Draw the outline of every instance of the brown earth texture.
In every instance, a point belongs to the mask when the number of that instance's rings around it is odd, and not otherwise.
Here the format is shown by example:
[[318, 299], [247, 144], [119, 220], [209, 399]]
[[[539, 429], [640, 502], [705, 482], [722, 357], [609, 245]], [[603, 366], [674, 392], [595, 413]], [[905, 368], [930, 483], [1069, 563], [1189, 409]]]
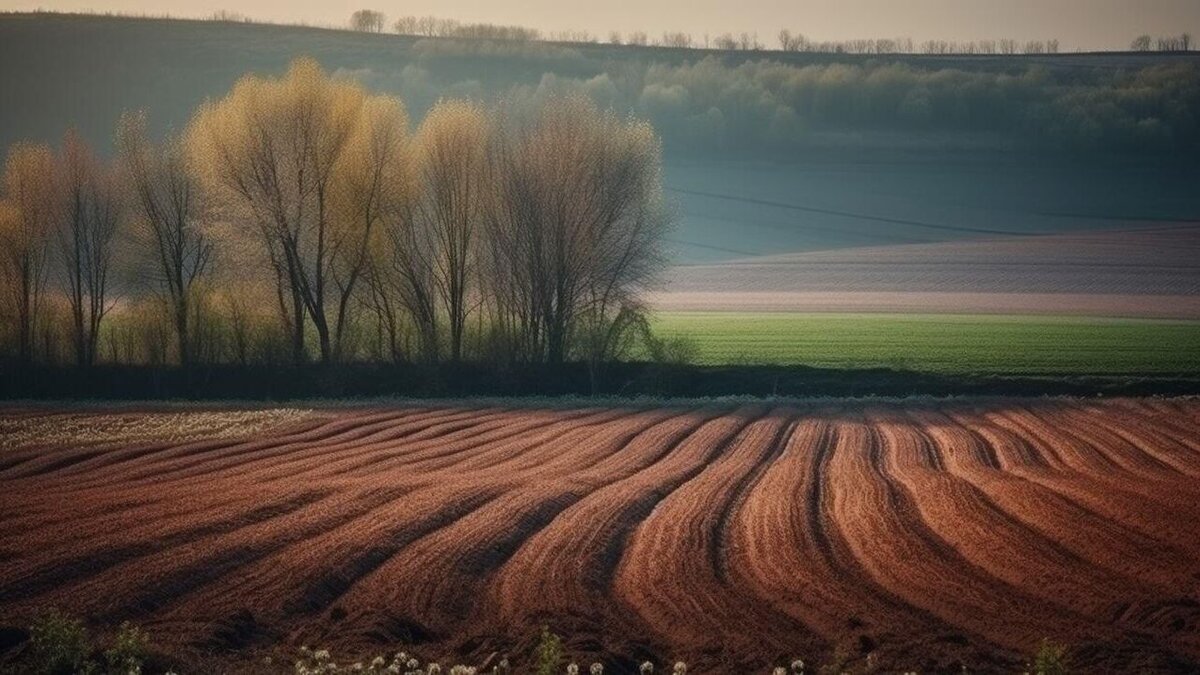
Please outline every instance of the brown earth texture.
[[325, 408], [176, 417], [185, 433], [171, 435], [162, 410], [7, 408], [0, 417], [0, 624], [23, 625], [49, 605], [74, 614], [100, 632], [127, 619], [148, 628], [157, 645], [185, 665], [248, 654], [293, 654], [302, 643], [363, 656], [406, 648], [430, 658], [485, 666], [503, 653], [524, 665], [542, 624], [561, 634], [572, 658], [605, 661], [609, 673], [629, 672], [643, 659], [688, 661], [690, 673], [764, 673], [798, 655], [814, 665], [841, 655], [854, 670], [871, 664], [883, 670], [1018, 672], [1045, 636], [1065, 645], [1078, 672], [1196, 672], [1200, 667], [1200, 401], [1186, 399], [1074, 400], [941, 400], [529, 408], [490, 403]]

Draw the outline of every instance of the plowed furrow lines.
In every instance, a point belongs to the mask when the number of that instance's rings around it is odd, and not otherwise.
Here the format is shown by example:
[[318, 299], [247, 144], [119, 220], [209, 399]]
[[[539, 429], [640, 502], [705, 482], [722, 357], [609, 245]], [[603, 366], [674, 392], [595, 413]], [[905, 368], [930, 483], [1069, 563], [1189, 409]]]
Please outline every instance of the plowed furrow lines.
[[[718, 565], [713, 559], [713, 549], [721, 550], [723, 514], [738, 497], [737, 491], [762, 462], [774, 454], [780, 434], [790, 421], [785, 413], [777, 411], [747, 426], [726, 450], [712, 460], [705, 469], [662, 501], [636, 530], [616, 572], [615, 589], [621, 601], [633, 608], [651, 630], [683, 648], [685, 654], [702, 654], [727, 668], [739, 668], [735, 654], [746, 647], [743, 640], [752, 640], [756, 645], [774, 650], [792, 649], [798, 638], [809, 633], [805, 627], [788, 616], [751, 601], [724, 582]], [[712, 636], [720, 634], [719, 625], [741, 625], [747, 632], [718, 641]]]
[[951, 632], [954, 627], [887, 591], [861, 569], [838, 529], [827, 526], [827, 515], [832, 506], [827, 488], [830, 459], [837, 443], [836, 426], [819, 410], [802, 414], [781, 455], [765, 472], [736, 515], [731, 536], [731, 571], [749, 594], [804, 623], [819, 635], [823, 642], [813, 654], [858, 635], [886, 644], [885, 636], [897, 641], [910, 641]]
[[999, 415], [988, 415], [988, 420], [1023, 437], [1025, 442], [1038, 449], [1049, 453], [1051, 446], [1062, 449], [1067, 466], [1056, 477], [1056, 485], [1072, 489], [1072, 494], [1103, 513], [1115, 522], [1137, 529], [1162, 542], [1176, 541], [1194, 550], [1200, 541], [1192, 537], [1177, 538], [1179, 523], [1162, 518], [1164, 513], [1175, 513], [1183, 523], [1196, 523], [1200, 517], [1200, 505], [1180, 500], [1170, 491], [1163, 491], [1159, 485], [1143, 481], [1118, 478], [1099, 468], [1092, 462], [1078, 459], [1079, 454], [1095, 456], [1094, 449], [1085, 446], [1056, 425], [1047, 424], [1032, 416], [1010, 413]]
[[526, 448], [563, 434], [572, 429], [606, 422], [622, 413], [610, 410], [580, 410], [554, 415], [522, 415], [515, 418], [471, 429], [440, 439], [388, 448], [359, 457], [352, 457], [334, 469], [337, 474], [347, 476], [372, 475], [382, 471], [402, 471], [431, 475], [461, 460], [496, 453], [508, 454], [515, 448]]
[[329, 495], [326, 491], [305, 493], [281, 502], [242, 509], [234, 516], [202, 524], [167, 534], [159, 534], [154, 540], [142, 535], [126, 543], [113, 546], [115, 542], [105, 541], [102, 548], [55, 561], [23, 575], [18, 572], [0, 574], [0, 603], [15, 601], [35, 596], [69, 582], [75, 583], [99, 574], [112, 567], [163, 550], [168, 550], [205, 538], [229, 532], [239, 528], [267, 521], [304, 508]]
[[[700, 471], [709, 455], [750, 421], [737, 414], [708, 422], [704, 421], [715, 413], [700, 411], [661, 423], [639, 435], [619, 452], [630, 459], [580, 476], [579, 480], [594, 484], [611, 481], [563, 511], [541, 531], [530, 537], [498, 573], [489, 593], [501, 615], [485, 618], [484, 630], [520, 636], [544, 616], [572, 617], [573, 622], [588, 621], [594, 630], [604, 627], [604, 640], [614, 643], [637, 635], [627, 612], [614, 604], [607, 590], [628, 535], [666, 495]], [[577, 527], [580, 522], [590, 523], [588, 528]]]
[[[496, 651], [524, 658], [543, 624], [564, 635], [572, 658], [603, 660], [624, 673], [642, 659], [685, 659], [699, 673], [765, 672], [796, 654], [813, 663], [846, 653], [850, 672], [864, 670], [869, 652], [882, 671], [1019, 671], [1042, 636], [1067, 644], [1081, 672], [1196, 672], [1200, 665], [1200, 404], [1191, 398], [1103, 400], [965, 398], [952, 400], [830, 401], [769, 410], [762, 405], [579, 406], [566, 408], [474, 407], [469, 404], [294, 409], [188, 417], [122, 407], [69, 410], [29, 406], [4, 410], [0, 458], [0, 617], [25, 626], [45, 607], [56, 605], [104, 633], [126, 618], [151, 628], [158, 648], [185, 660], [201, 652], [233, 659], [246, 648], [289, 651], [306, 642], [349, 655], [413, 645], [421, 655], [480, 661]], [[191, 440], [201, 428], [221, 429], [207, 439]]]
[[[1028, 625], [1033, 634], [1043, 634], [1054, 628], [1049, 623], [1070, 616], [1091, 636], [1102, 634], [1100, 626], [1087, 626], [1086, 616], [1096, 616], [1106, 606], [1095, 604], [1096, 596], [1082, 596], [1089, 604], [1081, 608], [1072, 607], [1058, 588], [1062, 572], [1078, 562], [1078, 558], [1065, 549], [1040, 540], [1035, 531], [1011, 516], [975, 486], [940, 469], [942, 463], [931, 464], [927, 459], [937, 446], [902, 415], [888, 410], [872, 412], [873, 427], [879, 430], [884, 460], [881, 466], [888, 477], [904, 494], [903, 498], [919, 516], [929, 535], [944, 543], [951, 555], [947, 568], [963, 578], [963, 586], [974, 590], [981, 605], [978, 610], [1005, 614], [1009, 626], [1019, 621]], [[1001, 605], [995, 597], [1014, 602], [1016, 606]], [[937, 495], [938, 499], [927, 499], [925, 495]], [[1097, 589], [1097, 596], [1104, 591], [1101, 584]], [[953, 581], [942, 580], [948, 587]]]
[[[1149, 571], [1183, 554], [1176, 541], [1156, 537], [1137, 525], [1142, 518], [1130, 519], [1130, 514], [1145, 510], [1145, 503], [1087, 484], [1082, 484], [1070, 473], [1046, 469], [1014, 468], [1008, 472], [1046, 489], [1057, 509], [1068, 513], [1076, 533], [1093, 542], [1104, 542], [1104, 548], [1110, 552], [1107, 558], [1110, 564], [1119, 564], [1121, 569], [1138, 576], [1154, 575]], [[976, 416], [962, 416], [958, 413], [950, 413], [952, 418], [970, 428], [1000, 453], [1007, 453], [1017, 442], [1012, 431], [1006, 427], [995, 424], [987, 413]], [[1020, 445], [1031, 447], [1029, 439], [1021, 439]], [[1089, 545], [1074, 550], [1089, 550]]]
[[[395, 427], [396, 420], [405, 415], [392, 413], [321, 439], [285, 439], [275, 442], [228, 448], [219, 452], [198, 457], [184, 455], [129, 477], [133, 480], [151, 478], [157, 483], [165, 480], [186, 481], [195, 477], [238, 469], [275, 458], [292, 461], [295, 453], [327, 453], [340, 447], [346, 447], [356, 443], [369, 443], [372, 436], [380, 434], [388, 435], [405, 433], [431, 423], [436, 424], [445, 413], [444, 411], [422, 411], [410, 425]], [[450, 414], [463, 415], [462, 411]]]

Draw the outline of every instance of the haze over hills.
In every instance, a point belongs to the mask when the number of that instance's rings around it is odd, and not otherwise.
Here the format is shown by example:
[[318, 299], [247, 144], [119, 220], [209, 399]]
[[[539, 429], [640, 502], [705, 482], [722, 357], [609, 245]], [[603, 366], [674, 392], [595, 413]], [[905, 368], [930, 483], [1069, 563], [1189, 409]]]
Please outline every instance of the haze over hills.
[[103, 152], [109, 152], [116, 119], [127, 109], [146, 109], [153, 132], [182, 128], [203, 100], [222, 95], [246, 72], [278, 73], [297, 55], [312, 55], [334, 74], [358, 79], [373, 89], [400, 94], [415, 118], [441, 97], [467, 97], [514, 106], [554, 93], [581, 92], [608, 106], [650, 119], [664, 140], [666, 191], [680, 218], [670, 244], [675, 262], [691, 263], [776, 253], [951, 240], [994, 235], [1127, 227], [1139, 221], [1200, 219], [1197, 154], [1200, 130], [1200, 57], [1193, 54], [1077, 54], [1022, 56], [885, 56], [768, 52], [729, 52], [588, 44], [524, 43], [434, 39], [270, 25], [42, 14], [0, 14], [0, 91], [7, 103], [0, 107], [0, 148], [20, 139], [56, 141], [74, 125]]

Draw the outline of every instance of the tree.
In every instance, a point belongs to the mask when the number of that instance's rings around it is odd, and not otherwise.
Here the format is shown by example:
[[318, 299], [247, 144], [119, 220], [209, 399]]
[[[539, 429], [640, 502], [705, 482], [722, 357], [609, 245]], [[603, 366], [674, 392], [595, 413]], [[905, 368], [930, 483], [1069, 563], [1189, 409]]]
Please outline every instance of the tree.
[[[358, 244], [370, 238], [364, 230], [371, 218], [349, 218], [339, 195], [359, 149], [373, 144], [358, 142], [356, 134], [374, 133], [376, 123], [365, 119], [388, 106], [376, 106], [377, 97], [368, 97], [359, 84], [330, 79], [313, 59], [296, 59], [282, 78], [270, 79], [248, 76], [242, 79], [224, 99], [204, 105], [195, 115], [188, 133], [188, 150], [212, 194], [232, 222], [256, 231], [275, 275], [281, 314], [290, 325], [294, 362], [305, 360], [304, 333], [309, 320], [317, 333], [321, 362], [330, 363], [337, 355], [336, 339], [342, 335], [346, 315], [341, 311], [359, 276], [351, 271], [365, 259]], [[398, 101], [391, 109], [402, 114]]]
[[340, 360], [344, 355], [346, 329], [350, 320], [351, 303], [360, 284], [369, 276], [374, 246], [378, 248], [380, 237], [376, 234], [390, 220], [403, 216], [410, 200], [411, 186], [408, 164], [408, 117], [398, 98], [372, 97], [364, 102], [359, 123], [339, 160], [334, 219], [330, 239], [331, 274], [335, 285], [336, 315], [334, 326], [334, 358]]
[[393, 25], [393, 28], [396, 33], [403, 35], [418, 35], [419, 20], [416, 16], [408, 15], [397, 19]]
[[3, 174], [4, 197], [7, 204], [0, 222], [0, 251], [3, 275], [16, 320], [18, 360], [27, 365], [32, 359], [47, 271], [47, 250], [52, 234], [58, 197], [54, 182], [55, 162], [52, 150], [44, 144], [17, 143], [12, 147], [6, 159]]
[[1152, 39], [1150, 35], [1143, 34], [1137, 37], [1131, 42], [1130, 49], [1131, 51], [1140, 52], [1146, 52], [1151, 50]]
[[489, 253], [488, 280], [496, 325], [514, 336], [518, 352], [526, 358], [558, 364], [571, 353], [575, 336], [586, 332], [586, 358], [603, 360], [629, 322], [620, 316], [635, 309], [635, 295], [661, 270], [661, 242], [669, 221], [662, 201], [660, 145], [649, 124], [600, 111], [586, 98], [572, 97], [547, 101], [532, 123], [510, 128], [493, 147], [493, 202], [487, 213]]
[[691, 48], [693, 41], [691, 35], [684, 32], [664, 32], [662, 38], [661, 46], [673, 48]]
[[71, 312], [71, 332], [77, 365], [87, 367], [94, 363], [102, 320], [111, 308], [107, 298], [109, 274], [112, 266], [116, 233], [123, 218], [124, 202], [118, 182], [111, 169], [99, 162], [76, 131], [72, 130], [65, 137], [58, 169], [58, 181], [62, 191], [62, 201], [56, 231], [62, 271], [66, 282], [67, 297]]
[[470, 296], [477, 271], [477, 249], [486, 194], [487, 149], [489, 125], [486, 114], [478, 105], [464, 101], [441, 101], [428, 113], [417, 134], [415, 159], [420, 197], [417, 202], [415, 227], [429, 230], [425, 238], [435, 249], [429, 253], [433, 261], [433, 280], [448, 325], [450, 357], [455, 362], [462, 358], [464, 335], [468, 317], [472, 309]]
[[351, 29], [356, 31], [382, 33], [387, 19], [382, 12], [368, 9], [361, 9], [356, 11], [351, 15], [350, 24]]
[[139, 249], [147, 254], [148, 278], [164, 299], [175, 334], [180, 365], [186, 368], [192, 363], [191, 323], [196, 287], [211, 270], [214, 261], [215, 243], [206, 228], [207, 207], [202, 191], [179, 138], [170, 136], [158, 147], [147, 139], [144, 113], [124, 114], [118, 126], [117, 143], [123, 168], [131, 190], [132, 209], [135, 215], [133, 233]]

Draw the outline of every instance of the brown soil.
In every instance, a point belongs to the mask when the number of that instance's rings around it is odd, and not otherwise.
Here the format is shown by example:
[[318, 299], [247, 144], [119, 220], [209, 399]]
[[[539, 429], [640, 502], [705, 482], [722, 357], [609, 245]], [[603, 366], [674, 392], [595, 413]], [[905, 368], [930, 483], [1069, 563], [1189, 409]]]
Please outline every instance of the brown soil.
[[[1044, 636], [1068, 645], [1081, 672], [1193, 672], [1200, 667], [1200, 401], [1147, 399], [1106, 401], [986, 400], [642, 408], [517, 409], [452, 407], [329, 409], [244, 437], [114, 442], [109, 433], [9, 446], [0, 458], [0, 623], [19, 625], [49, 605], [77, 614], [101, 630], [128, 619], [141, 624], [185, 663], [207, 654], [288, 653], [302, 643], [332, 648], [336, 655], [382, 653], [402, 647], [445, 660], [481, 662], [495, 651], [523, 657], [540, 625], [551, 625], [578, 659], [602, 658], [618, 673], [644, 658], [686, 660], [695, 673], [764, 672], [796, 655], [816, 664], [838, 651], [861, 666], [870, 652], [884, 669], [1015, 671]], [[40, 416], [67, 415], [82, 429], [92, 412], [12, 410], [27, 426]]]

